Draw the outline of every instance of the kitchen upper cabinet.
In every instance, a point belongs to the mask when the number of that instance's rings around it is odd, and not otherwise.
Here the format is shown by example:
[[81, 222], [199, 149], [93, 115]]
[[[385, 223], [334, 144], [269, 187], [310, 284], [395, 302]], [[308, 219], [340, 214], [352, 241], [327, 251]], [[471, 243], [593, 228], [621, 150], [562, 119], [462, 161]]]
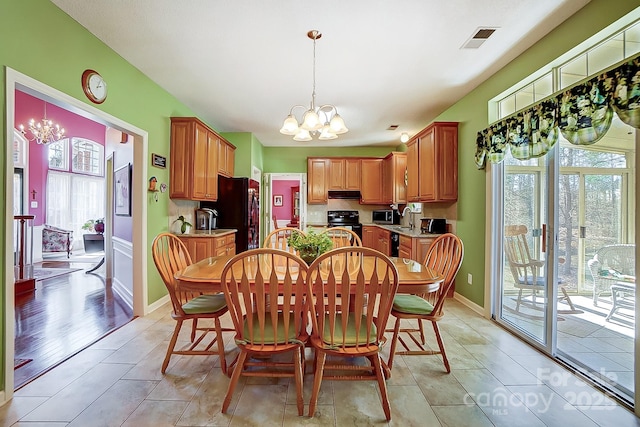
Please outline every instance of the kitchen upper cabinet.
[[173, 117], [171, 121], [170, 176], [170, 198], [209, 201], [217, 201], [218, 150], [219, 136], [197, 118], [187, 117]]
[[361, 163], [360, 158], [329, 158], [329, 185], [328, 190], [360, 190], [361, 172]]
[[392, 152], [384, 158], [383, 165], [384, 169], [383, 186], [384, 202], [388, 204], [403, 204], [407, 203], [407, 188], [406, 184], [407, 164], [407, 157], [406, 153]]
[[308, 186], [307, 204], [326, 204], [328, 200], [329, 174], [330, 163], [328, 158], [316, 158], [308, 157], [308, 164], [307, 174]]
[[360, 184], [361, 199], [360, 203], [365, 204], [384, 204], [385, 202], [383, 195], [382, 181], [383, 177], [383, 159], [377, 158], [363, 158], [361, 161], [361, 186]]
[[426, 128], [412, 139], [408, 144], [407, 158], [408, 170], [408, 179], [407, 194], [409, 202], [439, 202], [456, 201], [458, 193], [457, 160], [457, 131], [458, 123], [452, 122], [435, 122]]
[[410, 140], [407, 145], [407, 198], [408, 202], [419, 202], [418, 183], [418, 167], [419, 163], [418, 156], [418, 139]]
[[236, 147], [231, 144], [227, 141], [221, 137], [220, 137], [218, 141], [218, 174], [228, 177], [233, 177], [234, 173], [235, 151]]

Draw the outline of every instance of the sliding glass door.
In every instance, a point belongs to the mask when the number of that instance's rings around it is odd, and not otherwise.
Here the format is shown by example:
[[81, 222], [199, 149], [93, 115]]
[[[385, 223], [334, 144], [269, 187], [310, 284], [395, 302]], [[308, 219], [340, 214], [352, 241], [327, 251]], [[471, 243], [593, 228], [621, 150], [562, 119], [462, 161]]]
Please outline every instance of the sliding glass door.
[[509, 156], [504, 162], [504, 172], [503, 201], [504, 207], [503, 230], [503, 251], [501, 299], [501, 318], [533, 340], [542, 345], [546, 345], [547, 303], [546, 263], [542, 251], [542, 224], [546, 223], [546, 215], [545, 202], [547, 189], [545, 167], [540, 159], [520, 161]]
[[545, 352], [570, 364], [624, 399], [632, 401], [634, 392], [635, 268], [635, 186], [636, 130], [618, 122], [601, 141], [591, 146], [572, 145], [562, 138], [547, 156], [520, 161], [507, 154], [504, 161], [496, 167], [496, 211], [502, 213], [494, 225], [501, 235], [496, 241], [500, 247], [495, 256], [501, 258], [495, 295], [495, 319]]

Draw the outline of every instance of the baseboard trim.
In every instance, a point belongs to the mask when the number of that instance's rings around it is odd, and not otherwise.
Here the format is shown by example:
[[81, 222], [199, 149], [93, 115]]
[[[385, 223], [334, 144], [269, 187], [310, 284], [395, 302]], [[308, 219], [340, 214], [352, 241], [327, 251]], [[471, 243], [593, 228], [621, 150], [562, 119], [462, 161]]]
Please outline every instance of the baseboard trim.
[[482, 307], [458, 293], [454, 291], [454, 299], [458, 301], [465, 306], [480, 315], [484, 317], [485, 313], [484, 312], [484, 308]]
[[170, 298], [168, 294], [163, 297], [157, 300], [153, 303], [147, 306], [147, 309], [145, 315], [146, 315], [154, 311], [159, 308], [165, 304], [170, 302]]

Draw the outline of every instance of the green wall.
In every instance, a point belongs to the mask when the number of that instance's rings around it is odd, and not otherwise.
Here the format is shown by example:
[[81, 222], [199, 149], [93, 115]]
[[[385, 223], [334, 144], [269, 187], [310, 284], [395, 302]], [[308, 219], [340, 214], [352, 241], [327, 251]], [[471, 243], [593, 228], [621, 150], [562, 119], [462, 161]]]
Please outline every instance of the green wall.
[[[488, 127], [488, 101], [539, 69], [562, 55], [607, 26], [639, 6], [638, 0], [593, 0], [553, 31], [450, 108], [437, 117], [437, 121], [460, 121], [458, 137], [459, 141], [459, 191], [457, 233], [465, 243], [465, 255], [463, 264], [457, 276], [456, 291], [480, 306], [484, 306], [485, 244], [485, 226], [486, 172], [475, 167], [474, 161], [476, 133]], [[473, 276], [473, 285], [467, 285], [467, 276], [470, 272]]]
[[[6, 124], [5, 84], [6, 66], [147, 131], [149, 136], [149, 152], [169, 157], [170, 116], [195, 116], [194, 112], [157, 85], [88, 32], [79, 24], [47, 0], [36, 0], [22, 1], [10, 0], [2, 2], [0, 17], [0, 79], [2, 83], [0, 87], [0, 133], [6, 140], [7, 126], [13, 127], [13, 123]], [[96, 69], [107, 81], [109, 90], [108, 97], [104, 103], [99, 105], [91, 104], [86, 98], [81, 88], [80, 77], [85, 69]], [[148, 248], [156, 234], [168, 230], [168, 202], [156, 203], [151, 196], [148, 200], [148, 217], [141, 226], [147, 227]], [[155, 268], [149, 250], [147, 262], [149, 304], [166, 295], [166, 290]], [[5, 201], [7, 140], [0, 151], [0, 163], [2, 167], [0, 186]], [[168, 182], [168, 170], [153, 168], [153, 172], [160, 182]], [[0, 317], [0, 343], [4, 343], [6, 332], [5, 317], [3, 313]], [[1, 273], [12, 266], [5, 264], [6, 252], [4, 244], [0, 250]], [[3, 220], [0, 229], [0, 238], [4, 242], [10, 237]], [[0, 367], [0, 388], [4, 383], [5, 371], [3, 363]], [[3, 308], [6, 302], [5, 282], [1, 294]], [[5, 346], [0, 344], [0, 358], [5, 359]]]

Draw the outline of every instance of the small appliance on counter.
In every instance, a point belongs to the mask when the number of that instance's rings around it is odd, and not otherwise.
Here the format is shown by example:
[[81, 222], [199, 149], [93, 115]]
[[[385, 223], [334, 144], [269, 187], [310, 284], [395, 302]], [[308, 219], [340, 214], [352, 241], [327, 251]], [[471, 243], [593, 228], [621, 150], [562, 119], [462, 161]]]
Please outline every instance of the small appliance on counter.
[[447, 232], [446, 222], [446, 218], [421, 218], [421, 233], [426, 234], [443, 234]]
[[382, 224], [389, 225], [400, 224], [400, 215], [398, 210], [392, 209], [387, 210], [376, 210], [372, 211], [372, 222], [376, 224]]
[[217, 222], [218, 212], [214, 209], [204, 208], [200, 208], [195, 210], [196, 220], [196, 230], [205, 230], [209, 231], [213, 230], [217, 228]]

